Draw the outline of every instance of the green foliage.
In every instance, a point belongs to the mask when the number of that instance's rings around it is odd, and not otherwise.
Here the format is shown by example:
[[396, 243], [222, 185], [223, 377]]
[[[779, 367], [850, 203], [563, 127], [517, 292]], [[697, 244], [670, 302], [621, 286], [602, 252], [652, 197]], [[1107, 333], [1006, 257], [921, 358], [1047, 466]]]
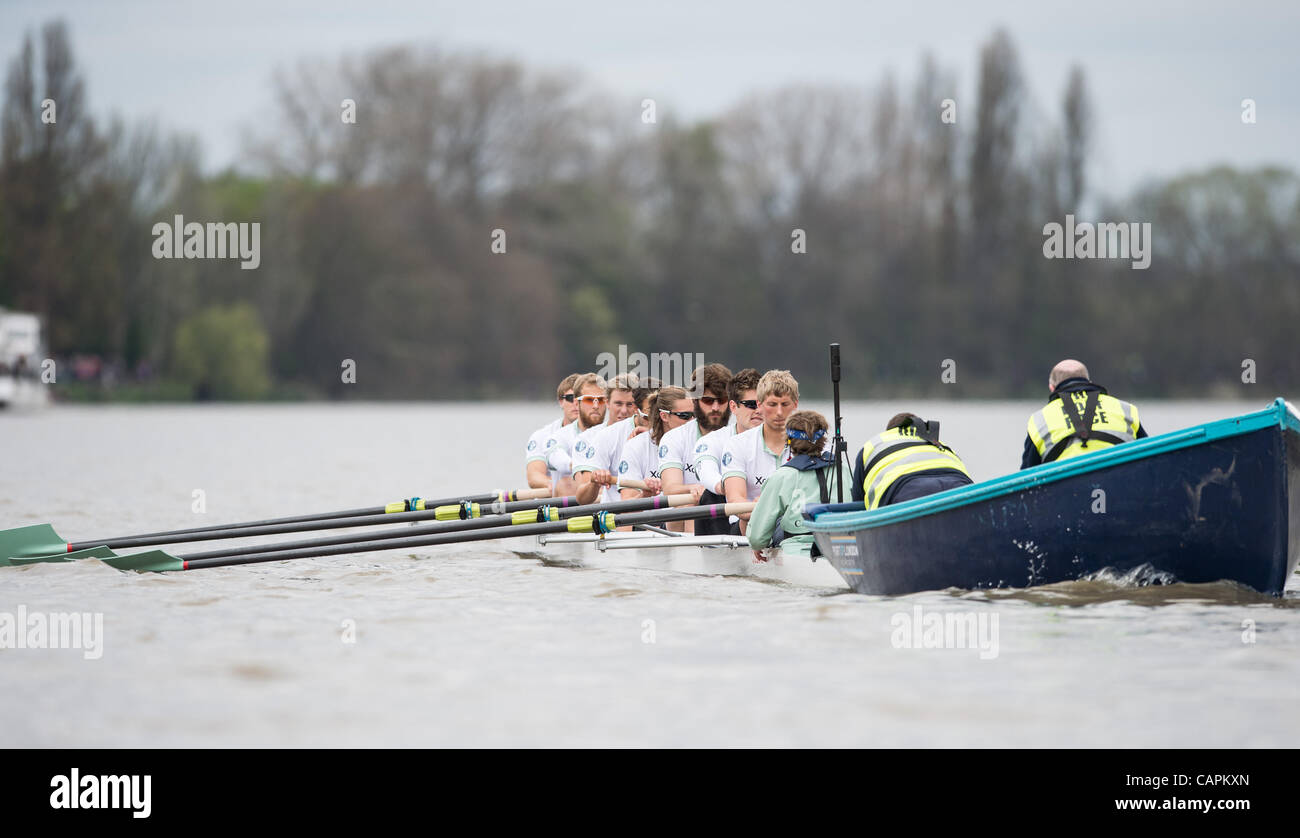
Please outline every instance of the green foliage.
[[189, 386], [196, 399], [241, 400], [262, 398], [270, 389], [268, 358], [268, 339], [252, 306], [248, 304], [236, 304], [231, 306], [208, 308], [182, 322], [176, 329], [173, 366], [174, 375]]
[[[963, 85], [928, 59], [911, 90], [888, 78], [877, 86], [804, 85], [758, 93], [705, 121], [681, 124], [665, 114], [653, 129], [628, 131], [626, 102], [605, 111], [580, 79], [552, 76], [488, 57], [397, 48], [350, 61], [316, 62], [278, 80], [281, 112], [255, 144], [269, 176], [230, 171], [205, 179], [189, 143], [144, 131], [101, 130], [90, 107], [64, 107], [85, 94], [64, 27], [55, 25], [10, 62], [0, 130], [0, 304], [41, 314], [54, 355], [95, 354], [121, 373], [114, 390], [69, 383], [67, 398], [460, 398], [547, 395], [565, 373], [593, 369], [601, 352], [696, 353], [733, 367], [790, 368], [812, 398], [825, 392], [827, 342], [844, 344], [844, 394], [864, 398], [1041, 396], [1043, 377], [1061, 357], [1082, 357], [1102, 382], [1128, 398], [1229, 394], [1254, 398], [1238, 381], [1242, 358], [1255, 359], [1270, 393], [1300, 391], [1300, 358], [1291, 349], [1300, 317], [1300, 176], [1286, 169], [1211, 169], [1152, 184], [1105, 205], [1085, 178], [1098, 117], [1081, 70], [1070, 73], [1056, 125], [1041, 125], [1011, 38], [996, 32], [980, 51], [974, 97], [959, 128], [936, 119], [936, 103]], [[1047, 260], [1042, 255], [1044, 223], [1063, 221], [1067, 211], [1086, 221], [1151, 222], [1156, 245], [1149, 270], [1133, 271], [1127, 261]], [[153, 259], [151, 227], [178, 214], [190, 222], [261, 222], [261, 266], [243, 271], [235, 260]], [[59, 94], [58, 126], [34, 122], [39, 90]], [[337, 88], [366, 104], [359, 123], [339, 126]], [[944, 358], [959, 362], [958, 384], [940, 382]], [[169, 370], [175, 377], [131, 380], [135, 369]], [[357, 362], [356, 383], [340, 379], [344, 358]], [[497, 228], [509, 238], [505, 253], [489, 249]], [[804, 231], [806, 251], [791, 249], [795, 230]]]

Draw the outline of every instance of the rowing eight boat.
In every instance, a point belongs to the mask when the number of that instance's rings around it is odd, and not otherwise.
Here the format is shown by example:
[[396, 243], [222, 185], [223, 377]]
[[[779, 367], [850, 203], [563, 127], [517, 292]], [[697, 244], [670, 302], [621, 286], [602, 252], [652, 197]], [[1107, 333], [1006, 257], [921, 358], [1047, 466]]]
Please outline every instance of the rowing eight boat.
[[669, 535], [652, 532], [613, 532], [602, 536], [587, 534], [554, 534], [537, 536], [532, 550], [515, 549], [516, 553], [524, 557], [538, 556], [548, 563], [602, 567], [619, 567], [687, 573], [696, 575], [749, 577], [801, 586], [844, 589], [848, 586], [832, 565], [824, 559], [813, 561], [806, 555], [769, 549], [767, 562], [756, 561], [747, 540], [741, 536]]

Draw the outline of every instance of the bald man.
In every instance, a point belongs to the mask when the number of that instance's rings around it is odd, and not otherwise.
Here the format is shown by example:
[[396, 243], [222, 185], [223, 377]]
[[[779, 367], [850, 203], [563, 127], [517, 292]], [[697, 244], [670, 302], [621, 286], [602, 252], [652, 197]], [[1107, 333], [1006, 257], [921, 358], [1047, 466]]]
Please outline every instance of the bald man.
[[1137, 407], [1108, 395], [1106, 389], [1091, 382], [1086, 366], [1081, 361], [1066, 359], [1057, 364], [1049, 376], [1049, 399], [1046, 406], [1032, 415], [1027, 424], [1027, 433], [1022, 460], [1022, 469], [1090, 453], [1148, 436], [1147, 431], [1141, 426]]

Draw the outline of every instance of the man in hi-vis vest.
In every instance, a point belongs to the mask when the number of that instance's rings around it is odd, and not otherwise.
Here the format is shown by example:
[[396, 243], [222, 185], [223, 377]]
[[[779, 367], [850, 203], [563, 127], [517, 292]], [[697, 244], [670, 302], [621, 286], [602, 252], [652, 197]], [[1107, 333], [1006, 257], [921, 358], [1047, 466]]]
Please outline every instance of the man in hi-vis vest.
[[1063, 360], [1054, 367], [1049, 377], [1050, 398], [1047, 405], [1029, 417], [1021, 469], [1102, 450], [1117, 444], [1147, 437], [1147, 431], [1141, 426], [1137, 407], [1108, 395], [1106, 389], [1091, 382], [1087, 368], [1078, 360]]
[[972, 483], [970, 475], [961, 459], [939, 439], [939, 421], [925, 421], [913, 413], [899, 413], [889, 420], [885, 432], [870, 439], [860, 451], [855, 459], [851, 490], [853, 501], [863, 501], [868, 510], [903, 502]]

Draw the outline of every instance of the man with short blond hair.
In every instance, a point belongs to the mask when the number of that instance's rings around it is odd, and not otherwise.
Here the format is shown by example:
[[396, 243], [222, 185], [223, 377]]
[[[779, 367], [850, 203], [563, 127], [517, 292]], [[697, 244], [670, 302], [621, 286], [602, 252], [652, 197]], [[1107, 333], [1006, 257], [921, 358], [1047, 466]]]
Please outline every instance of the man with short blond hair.
[[607, 434], [616, 433], [615, 428], [621, 428], [623, 440], [632, 434], [637, 406], [635, 395], [640, 386], [639, 378], [634, 372], [617, 376], [608, 382], [606, 390], [607, 408], [607, 420], [605, 424], [589, 428], [579, 434], [573, 445], [572, 470], [577, 488], [576, 495], [580, 504], [595, 503], [598, 497], [605, 501], [619, 500], [618, 490], [596, 479], [601, 471], [608, 473], [612, 468], [609, 459], [609, 449], [616, 436], [608, 444], [603, 439]]
[[[625, 385], [631, 388], [630, 393], [633, 406], [626, 419], [602, 427], [595, 432], [588, 447], [584, 448], [575, 459], [574, 472], [578, 488], [577, 497], [581, 503], [593, 503], [599, 496], [604, 502], [618, 501], [621, 497], [617, 484], [617, 473], [626, 444], [637, 435], [649, 432], [649, 404], [653, 399], [660, 385], [656, 378], [642, 378], [629, 373]], [[605, 487], [602, 494], [597, 487]], [[611, 412], [615, 408], [611, 400]]]
[[555, 471], [557, 477], [555, 491], [557, 496], [566, 496], [576, 492], [576, 484], [572, 475], [574, 446], [579, 434], [604, 422], [607, 407], [606, 382], [598, 374], [589, 373], [578, 376], [573, 383], [573, 391], [577, 408], [577, 421], [561, 427], [553, 434], [547, 446], [547, 461], [550, 468]]
[[[786, 443], [785, 420], [798, 409], [799, 387], [793, 376], [787, 370], [770, 370], [759, 379], [756, 394], [763, 421], [761, 425], [734, 436], [727, 442], [722, 463], [723, 488], [729, 503], [757, 500], [768, 477], [792, 457]], [[741, 515], [741, 529], [745, 529], [748, 515]]]
[[562, 426], [574, 422], [577, 418], [577, 405], [573, 392], [573, 383], [579, 377], [579, 373], [573, 373], [563, 379], [557, 387], [556, 396], [558, 404], [562, 412], [561, 417], [536, 430], [530, 435], [526, 448], [526, 479], [530, 488], [549, 488], [553, 486], [554, 476], [547, 464], [547, 443]]

